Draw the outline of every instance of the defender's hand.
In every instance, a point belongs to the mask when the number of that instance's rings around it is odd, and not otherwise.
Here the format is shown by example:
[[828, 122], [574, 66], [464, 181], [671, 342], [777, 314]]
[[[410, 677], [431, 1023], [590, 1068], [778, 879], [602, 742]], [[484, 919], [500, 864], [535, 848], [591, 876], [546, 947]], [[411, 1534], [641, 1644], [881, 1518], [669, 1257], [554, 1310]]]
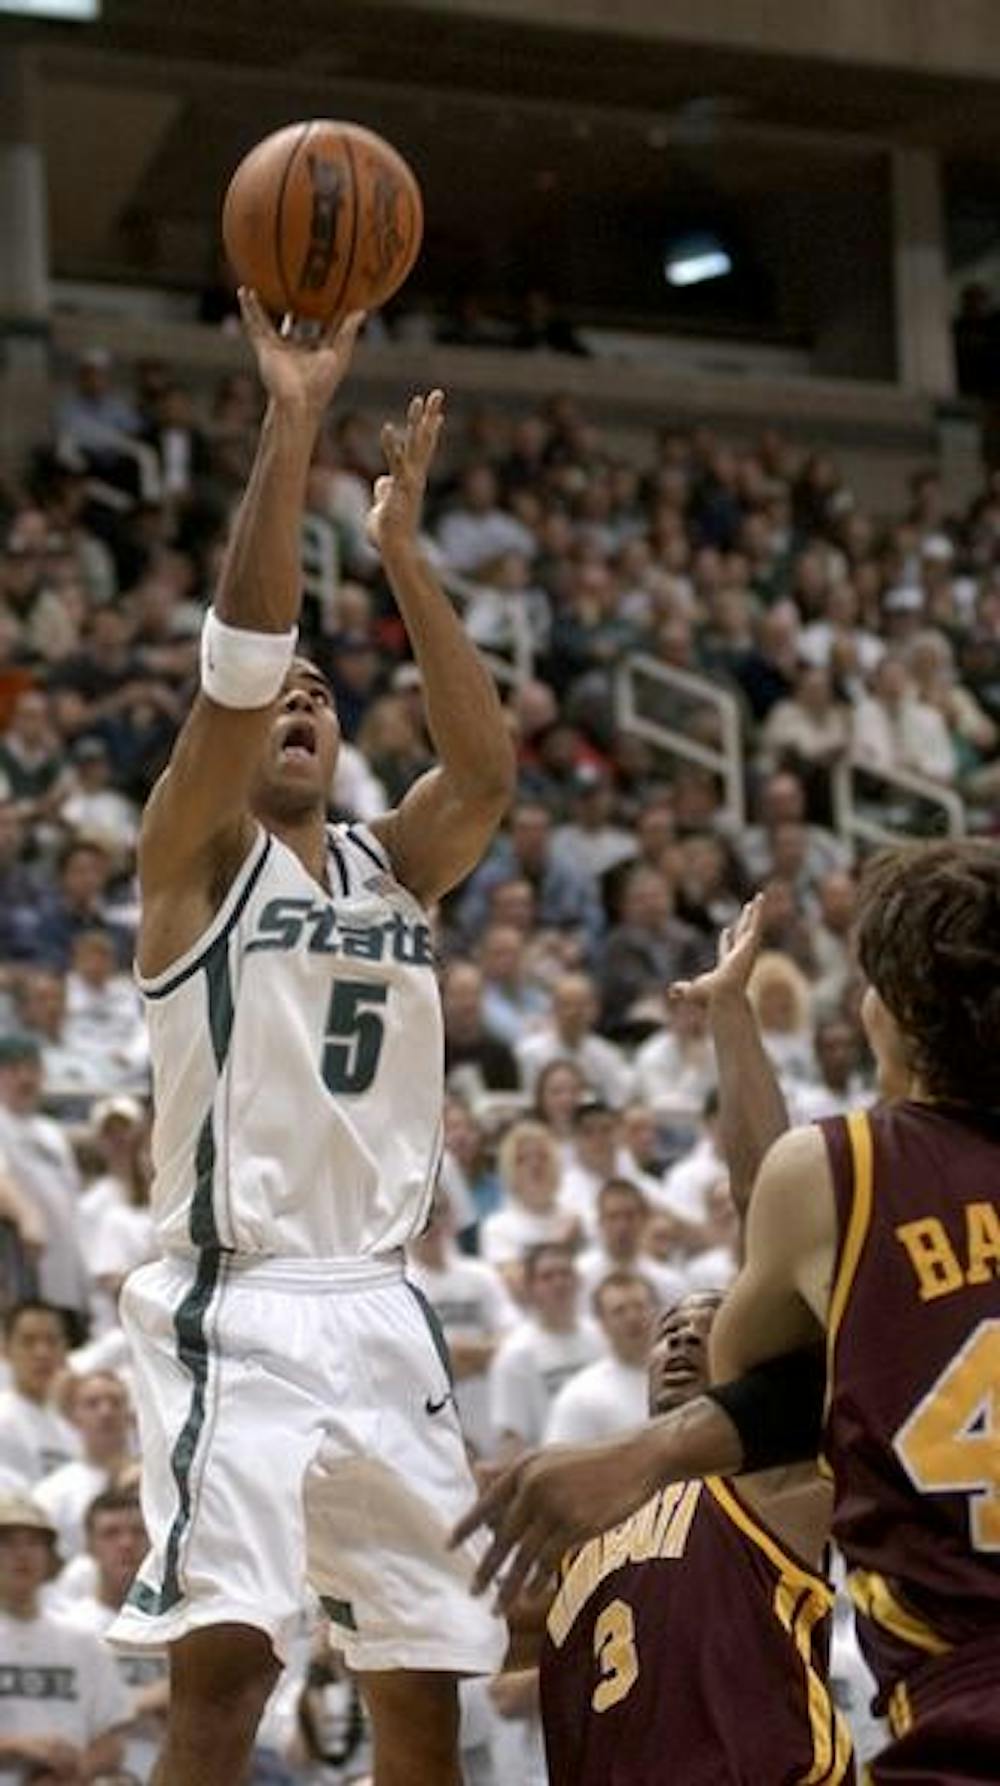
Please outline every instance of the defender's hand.
[[388, 422], [382, 429], [381, 440], [388, 467], [388, 475], [380, 477], [375, 484], [373, 506], [367, 519], [367, 532], [372, 543], [381, 551], [397, 542], [413, 542], [419, 530], [428, 472], [444, 421], [444, 394], [435, 389], [426, 398], [415, 396], [408, 407], [405, 427], [402, 431]]
[[734, 923], [724, 928], [719, 937], [716, 966], [691, 981], [674, 982], [668, 990], [668, 999], [699, 1005], [706, 1008], [716, 999], [745, 994], [748, 981], [760, 951], [765, 913], [764, 894], [759, 894], [744, 905]]
[[526, 1585], [530, 1593], [540, 1591], [569, 1549], [621, 1522], [645, 1502], [658, 1486], [658, 1472], [645, 1431], [589, 1447], [554, 1446], [524, 1456], [481, 1493], [474, 1506], [455, 1527], [450, 1542], [454, 1548], [484, 1524], [493, 1529], [493, 1541], [475, 1573], [472, 1592], [481, 1593], [510, 1558], [498, 1595], [500, 1607], [509, 1608]]
[[316, 422], [329, 404], [347, 372], [364, 312], [354, 312], [310, 341], [278, 333], [254, 291], [242, 287], [238, 295], [245, 329], [255, 354], [261, 381], [276, 404], [300, 409]]

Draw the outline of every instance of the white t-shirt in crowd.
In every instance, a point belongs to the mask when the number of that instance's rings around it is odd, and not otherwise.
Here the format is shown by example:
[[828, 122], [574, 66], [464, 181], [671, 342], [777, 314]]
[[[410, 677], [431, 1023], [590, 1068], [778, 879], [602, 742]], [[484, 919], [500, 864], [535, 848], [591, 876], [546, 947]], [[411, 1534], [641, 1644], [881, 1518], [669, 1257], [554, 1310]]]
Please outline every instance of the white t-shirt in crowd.
[[562, 1241], [566, 1236], [568, 1216], [560, 1201], [555, 1208], [547, 1212], [535, 1212], [512, 1200], [485, 1218], [480, 1234], [480, 1250], [482, 1258], [491, 1266], [498, 1267], [519, 1262], [530, 1248], [551, 1241]]
[[677, 1037], [669, 1031], [662, 1031], [649, 1038], [637, 1051], [634, 1063], [637, 1096], [660, 1116], [669, 1116], [676, 1122], [694, 1123], [701, 1117], [707, 1096], [717, 1083], [717, 1074], [712, 1044], [707, 1037], [704, 1045], [680, 1047]]
[[552, 1061], [567, 1061], [577, 1066], [587, 1083], [615, 1108], [623, 1106], [632, 1094], [633, 1073], [621, 1049], [606, 1039], [594, 1033], [587, 1034], [576, 1048], [569, 1048], [552, 1025], [526, 1036], [517, 1044], [516, 1051], [525, 1089], [532, 1093], [540, 1072]]
[[[3, 1683], [3, 1733], [5, 1737], [56, 1737], [81, 1749], [128, 1722], [131, 1707], [110, 1652], [97, 1637], [47, 1613], [25, 1620], [0, 1612], [0, 1679]], [[24, 1773], [19, 1763], [0, 1764], [0, 1780], [21, 1781]]]
[[[579, 1218], [589, 1239], [597, 1240], [598, 1196], [607, 1178], [589, 1169], [575, 1155], [563, 1174], [560, 1191], [560, 1201], [565, 1209]], [[613, 1176], [628, 1180], [640, 1189], [650, 1203], [659, 1206], [663, 1204], [663, 1184], [660, 1179], [643, 1171], [637, 1166], [634, 1158], [624, 1146], [617, 1149]]]
[[[134, 1715], [134, 1696], [141, 1690], [168, 1677], [169, 1664], [166, 1651], [133, 1652], [109, 1651], [133, 1715], [123, 1734], [125, 1745], [123, 1768], [143, 1786], [148, 1786], [164, 1740], [165, 1720], [154, 1714], [138, 1717]], [[62, 1616], [76, 1628], [92, 1633], [102, 1643], [108, 1628], [116, 1615], [114, 1610], [91, 1594], [74, 1602]]]
[[515, 1433], [527, 1447], [542, 1443], [551, 1405], [558, 1392], [576, 1373], [602, 1355], [605, 1349], [602, 1337], [593, 1322], [583, 1319], [568, 1332], [553, 1332], [543, 1327], [531, 1317], [520, 1322], [502, 1343], [494, 1359], [490, 1380], [492, 1424], [498, 1433]]
[[50, 1405], [37, 1403], [22, 1395], [13, 1386], [0, 1391], [0, 1464], [32, 1486], [39, 1483], [54, 1470], [79, 1456], [81, 1448], [78, 1431]]
[[39, 1264], [39, 1290], [42, 1297], [55, 1305], [83, 1311], [87, 1308], [87, 1278], [77, 1239], [75, 1216], [80, 1190], [79, 1174], [67, 1137], [58, 1123], [40, 1115], [20, 1115], [0, 1105], [0, 1154], [22, 1192], [34, 1203], [46, 1226], [46, 1242]]
[[665, 1309], [673, 1306], [684, 1294], [687, 1287], [685, 1271], [646, 1254], [641, 1254], [624, 1266], [612, 1258], [600, 1247], [591, 1247], [577, 1259], [583, 1307], [589, 1312], [594, 1291], [611, 1274], [623, 1270], [641, 1275], [653, 1288], [659, 1307]]
[[[420, 1289], [434, 1311], [448, 1340], [497, 1340], [517, 1324], [517, 1310], [494, 1269], [477, 1259], [469, 1258], [451, 1248], [444, 1269], [433, 1269], [411, 1257], [407, 1266], [407, 1276]], [[495, 1448], [495, 1436], [490, 1420], [488, 1369], [455, 1379], [455, 1401], [465, 1435], [480, 1457], [489, 1457]]]
[[65, 1563], [82, 1553], [85, 1547], [85, 1516], [92, 1501], [110, 1486], [111, 1478], [108, 1472], [88, 1463], [82, 1457], [63, 1465], [45, 1477], [34, 1489], [32, 1498], [52, 1519], [57, 1529], [60, 1554]]
[[850, 1079], [844, 1093], [838, 1093], [819, 1081], [799, 1084], [789, 1087], [786, 1097], [790, 1123], [794, 1126], [817, 1122], [867, 1106], [873, 1101], [871, 1090], [860, 1075], [854, 1074]]
[[604, 1439], [642, 1424], [649, 1416], [647, 1368], [626, 1365], [612, 1355], [583, 1368], [566, 1383], [556, 1396], [550, 1409], [544, 1436], [544, 1443], [589, 1443]]

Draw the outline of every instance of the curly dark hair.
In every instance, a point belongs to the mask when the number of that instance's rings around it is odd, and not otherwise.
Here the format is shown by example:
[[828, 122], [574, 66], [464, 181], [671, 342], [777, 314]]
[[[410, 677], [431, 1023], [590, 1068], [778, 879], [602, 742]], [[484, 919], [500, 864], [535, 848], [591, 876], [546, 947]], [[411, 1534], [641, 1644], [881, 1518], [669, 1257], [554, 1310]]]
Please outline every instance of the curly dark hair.
[[984, 842], [905, 846], [878, 853], [866, 867], [860, 884], [857, 921], [857, 946], [861, 967], [903, 1032], [913, 1070], [930, 1096], [964, 1104], [1000, 1108], [1000, 850]]

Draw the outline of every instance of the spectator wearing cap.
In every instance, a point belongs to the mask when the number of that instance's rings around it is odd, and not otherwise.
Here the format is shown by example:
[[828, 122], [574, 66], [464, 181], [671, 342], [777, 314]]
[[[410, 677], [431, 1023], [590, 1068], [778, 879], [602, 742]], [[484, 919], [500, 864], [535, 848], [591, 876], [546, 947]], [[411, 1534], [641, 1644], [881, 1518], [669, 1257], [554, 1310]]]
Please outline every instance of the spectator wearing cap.
[[80, 1187], [78, 1170], [66, 1135], [60, 1125], [40, 1113], [43, 1080], [42, 1053], [38, 1041], [20, 1032], [0, 1036], [0, 1153], [23, 1196], [33, 1205], [45, 1229], [45, 1244], [38, 1258], [38, 1280], [42, 1296], [52, 1303], [82, 1315], [88, 1304], [88, 1284], [76, 1236], [75, 1216]]
[[565, 1206], [581, 1224], [585, 1236], [590, 1240], [596, 1237], [598, 1201], [601, 1188], [610, 1178], [628, 1176], [630, 1161], [622, 1144], [622, 1129], [620, 1113], [612, 1108], [599, 1096], [592, 1094], [581, 1099], [574, 1112], [573, 1124], [574, 1138], [572, 1155], [563, 1173], [562, 1199]]
[[135, 847], [138, 834], [139, 816], [136, 804], [111, 784], [111, 765], [107, 747], [102, 739], [92, 735], [78, 739], [70, 752], [71, 778], [60, 807], [60, 819], [79, 838], [95, 841], [106, 851], [113, 864], [123, 867]]
[[42, 1300], [27, 1300], [10, 1308], [4, 1319], [4, 1342], [11, 1383], [0, 1391], [0, 1465], [32, 1489], [57, 1468], [79, 1456], [81, 1447], [78, 1433], [57, 1408], [55, 1401], [56, 1388], [67, 1359], [67, 1326], [62, 1310]]
[[576, 1067], [582, 1078], [611, 1106], [619, 1108], [625, 1104], [632, 1090], [633, 1075], [621, 1049], [594, 1030], [600, 1004], [592, 977], [580, 972], [573, 972], [559, 977], [553, 986], [551, 1015], [545, 1025], [521, 1040], [516, 1050], [526, 1088], [532, 1092], [542, 1070], [554, 1061], [565, 1061]]
[[115, 1773], [122, 1761], [121, 1729], [131, 1717], [131, 1708], [110, 1653], [96, 1637], [40, 1610], [41, 1589], [59, 1568], [56, 1534], [47, 1514], [27, 1497], [6, 1496], [0, 1503], [0, 1676], [4, 1681], [3, 1716], [0, 1725], [0, 1777], [44, 1783], [95, 1781]]
[[97, 1370], [72, 1378], [63, 1405], [79, 1437], [80, 1455], [50, 1471], [32, 1490], [38, 1505], [49, 1515], [57, 1532], [61, 1552], [67, 1562], [81, 1555], [86, 1545], [86, 1513], [95, 1497], [111, 1486], [118, 1475], [131, 1462], [129, 1401], [123, 1382], [112, 1372]]

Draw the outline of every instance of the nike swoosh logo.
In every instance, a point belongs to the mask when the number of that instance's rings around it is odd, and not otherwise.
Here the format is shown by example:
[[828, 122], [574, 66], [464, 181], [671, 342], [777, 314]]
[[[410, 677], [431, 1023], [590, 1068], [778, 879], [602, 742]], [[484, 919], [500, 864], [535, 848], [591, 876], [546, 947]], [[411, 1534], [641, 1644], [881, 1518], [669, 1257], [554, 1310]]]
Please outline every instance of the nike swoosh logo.
[[438, 1400], [434, 1400], [430, 1395], [425, 1398], [425, 1412], [432, 1417], [440, 1413], [453, 1398], [450, 1391]]

